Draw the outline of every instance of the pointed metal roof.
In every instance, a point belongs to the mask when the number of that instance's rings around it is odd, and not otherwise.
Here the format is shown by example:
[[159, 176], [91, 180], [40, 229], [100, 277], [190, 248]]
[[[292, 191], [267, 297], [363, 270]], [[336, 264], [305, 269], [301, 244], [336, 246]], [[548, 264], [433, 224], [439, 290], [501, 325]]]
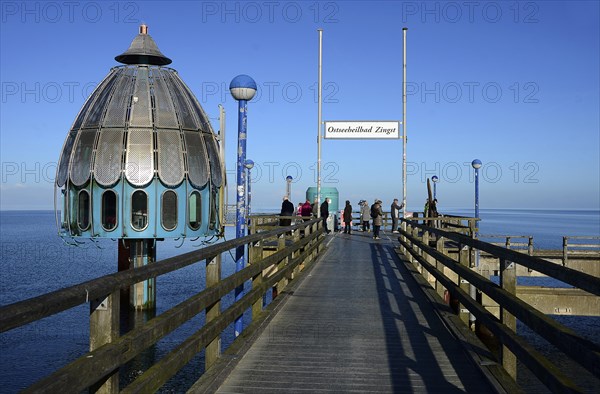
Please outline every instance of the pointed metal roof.
[[143, 23], [140, 27], [139, 34], [135, 37], [127, 51], [115, 57], [116, 61], [126, 64], [146, 64], [163, 66], [172, 63], [172, 60], [167, 57], [161, 52], [153, 39], [148, 33], [148, 26]]

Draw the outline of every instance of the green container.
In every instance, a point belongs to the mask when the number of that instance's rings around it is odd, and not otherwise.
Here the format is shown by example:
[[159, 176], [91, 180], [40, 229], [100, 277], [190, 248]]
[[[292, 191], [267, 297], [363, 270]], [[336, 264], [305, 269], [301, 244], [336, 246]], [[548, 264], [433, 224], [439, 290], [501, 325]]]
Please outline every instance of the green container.
[[[331, 199], [329, 206], [329, 213], [337, 214], [339, 210], [339, 193], [336, 187], [321, 187], [321, 196], [320, 200], [321, 204], [327, 197]], [[306, 192], [306, 197], [312, 204], [317, 195], [317, 187], [309, 187]]]

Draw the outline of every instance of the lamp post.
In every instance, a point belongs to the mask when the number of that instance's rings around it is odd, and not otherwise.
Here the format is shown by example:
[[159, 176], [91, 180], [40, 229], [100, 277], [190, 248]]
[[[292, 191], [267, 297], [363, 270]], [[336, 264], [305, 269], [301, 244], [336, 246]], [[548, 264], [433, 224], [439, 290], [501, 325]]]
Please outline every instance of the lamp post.
[[475, 218], [479, 219], [479, 168], [481, 168], [482, 164], [482, 162], [478, 159], [474, 159], [471, 164], [472, 166], [475, 170]]
[[291, 202], [291, 184], [293, 180], [293, 177], [289, 175], [286, 178], [286, 183], [287, 181], [286, 188], [286, 195]]
[[439, 180], [438, 176], [434, 175], [431, 179], [432, 180], [434, 185], [433, 191], [433, 195], [434, 201], [436, 198], [436, 185]]
[[[481, 160], [477, 159], [474, 159], [471, 164], [475, 171], [475, 218], [479, 220], [479, 169], [481, 168], [482, 164]], [[469, 292], [472, 299], [475, 300], [477, 299], [477, 292], [476, 287], [470, 284]], [[475, 322], [476, 318], [471, 312], [469, 318], [469, 324], [471, 328], [475, 328]], [[475, 267], [479, 267], [479, 251], [478, 248], [475, 252]], [[476, 222], [475, 228], [475, 232], [474, 237], [477, 238], [478, 236], [478, 222]]]
[[249, 224], [249, 216], [251, 212], [251, 196], [252, 198], [251, 189], [251, 170], [254, 166], [254, 162], [252, 160], [248, 159], [249, 160], [245, 160], [245, 162], [244, 166], [247, 171], [247, 205], [246, 214], [247, 224]]
[[[242, 74], [235, 77], [231, 82], [229, 88], [233, 98], [237, 100], [239, 105], [238, 118], [238, 138], [237, 161], [237, 177], [236, 220], [236, 238], [242, 238], [245, 234], [245, 226], [246, 222], [245, 213], [245, 194], [246, 176], [244, 167], [246, 159], [247, 110], [247, 102], [253, 98], [257, 90], [257, 86], [255, 82], [251, 77]], [[240, 271], [245, 267], [244, 249], [243, 245], [236, 248], [236, 272]], [[239, 336], [243, 328], [242, 315], [235, 320], [235, 337]], [[235, 290], [235, 301], [241, 300], [243, 294], [244, 286], [240, 285]]]

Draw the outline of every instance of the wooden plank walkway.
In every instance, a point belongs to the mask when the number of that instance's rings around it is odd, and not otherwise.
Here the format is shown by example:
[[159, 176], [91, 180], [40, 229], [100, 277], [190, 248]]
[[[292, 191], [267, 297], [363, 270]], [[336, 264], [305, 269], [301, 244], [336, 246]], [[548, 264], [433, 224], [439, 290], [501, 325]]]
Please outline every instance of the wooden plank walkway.
[[269, 323], [263, 332], [237, 364], [217, 392], [223, 393], [258, 392], [262, 393], [319, 392], [490, 392], [492, 388], [455, 337], [451, 334], [393, 249], [398, 243], [393, 241], [384, 233], [381, 240], [376, 241], [371, 238], [372, 233], [353, 232], [353, 235], [337, 234], [329, 245], [329, 249]]

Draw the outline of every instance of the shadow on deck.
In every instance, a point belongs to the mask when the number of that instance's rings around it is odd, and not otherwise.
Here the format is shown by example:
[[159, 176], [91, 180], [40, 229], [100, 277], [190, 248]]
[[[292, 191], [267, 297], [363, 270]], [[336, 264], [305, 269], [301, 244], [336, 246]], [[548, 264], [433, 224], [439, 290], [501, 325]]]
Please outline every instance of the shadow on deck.
[[284, 298], [258, 333], [246, 341], [246, 345], [230, 349], [224, 356], [218, 373], [208, 373], [193, 386], [190, 392], [304, 392], [308, 391], [363, 392], [484, 392], [497, 391], [499, 386], [491, 384], [481, 367], [476, 364], [465, 349], [467, 344], [472, 355], [475, 348], [485, 360], [487, 351], [468, 344], [464, 333], [453, 334], [448, 325], [449, 308], [440, 303], [441, 312], [434, 307], [435, 300], [422, 291], [425, 284], [414, 280], [409, 268], [393, 249], [396, 245], [384, 232], [381, 240], [374, 241], [368, 233], [355, 232], [351, 235], [339, 234], [330, 237], [328, 250]]

